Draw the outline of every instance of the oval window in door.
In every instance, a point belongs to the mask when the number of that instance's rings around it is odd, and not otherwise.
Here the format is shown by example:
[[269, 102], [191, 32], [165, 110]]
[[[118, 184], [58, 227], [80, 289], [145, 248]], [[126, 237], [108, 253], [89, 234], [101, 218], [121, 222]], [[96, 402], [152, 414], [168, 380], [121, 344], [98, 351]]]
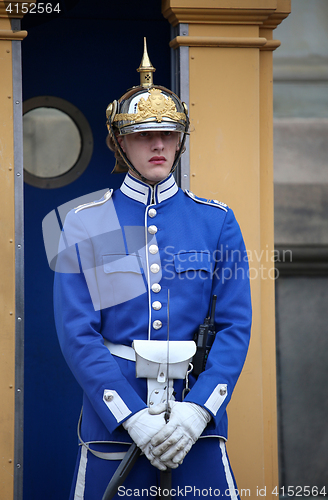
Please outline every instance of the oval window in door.
[[93, 149], [93, 140], [91, 128], [87, 120], [80, 110], [66, 100], [51, 96], [39, 96], [25, 101], [23, 107], [23, 140], [24, 162], [24, 181], [36, 187], [48, 189], [61, 187], [74, 181], [84, 172], [90, 161]]

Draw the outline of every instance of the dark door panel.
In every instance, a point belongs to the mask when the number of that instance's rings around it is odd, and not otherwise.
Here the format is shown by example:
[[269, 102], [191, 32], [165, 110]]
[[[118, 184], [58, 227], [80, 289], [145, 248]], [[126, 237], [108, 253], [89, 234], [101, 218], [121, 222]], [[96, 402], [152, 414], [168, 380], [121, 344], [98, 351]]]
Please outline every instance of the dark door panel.
[[91, 127], [94, 143], [92, 156], [88, 166], [81, 176], [68, 185], [52, 189], [44, 189], [25, 184], [25, 359], [24, 500], [55, 500], [68, 498], [77, 450], [76, 426], [81, 406], [81, 391], [70, 372], [61, 354], [56, 335], [52, 307], [53, 272], [49, 267], [42, 237], [42, 221], [46, 215], [64, 203], [92, 192], [108, 188], [117, 188], [123, 180], [123, 174], [109, 175], [114, 166], [114, 160], [105, 143], [106, 134], [105, 111], [109, 102], [119, 97], [129, 88], [139, 83], [139, 76], [136, 70], [141, 61], [143, 46], [143, 37], [147, 35], [149, 56], [157, 69], [154, 82], [170, 87], [170, 24], [161, 16], [161, 2], [150, 0], [139, 2], [132, 1], [112, 2], [82, 0], [78, 2], [59, 2], [63, 9], [60, 15], [43, 16], [30, 14], [23, 19], [21, 27], [29, 32], [22, 45], [23, 71], [23, 100], [38, 96], [52, 96], [67, 100], [81, 111]]

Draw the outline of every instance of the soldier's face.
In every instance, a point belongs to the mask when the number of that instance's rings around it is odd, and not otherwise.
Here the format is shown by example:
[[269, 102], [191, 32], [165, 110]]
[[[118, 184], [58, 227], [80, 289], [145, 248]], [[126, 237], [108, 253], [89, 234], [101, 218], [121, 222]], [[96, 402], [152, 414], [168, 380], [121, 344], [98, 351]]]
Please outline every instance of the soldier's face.
[[[176, 152], [179, 150], [179, 132], [155, 131], [149, 132], [140, 132], [123, 136], [119, 136], [118, 140], [123, 150], [134, 167], [147, 179], [149, 184], [155, 184], [166, 178], [169, 174], [174, 161]], [[135, 175], [132, 171], [130, 174]]]

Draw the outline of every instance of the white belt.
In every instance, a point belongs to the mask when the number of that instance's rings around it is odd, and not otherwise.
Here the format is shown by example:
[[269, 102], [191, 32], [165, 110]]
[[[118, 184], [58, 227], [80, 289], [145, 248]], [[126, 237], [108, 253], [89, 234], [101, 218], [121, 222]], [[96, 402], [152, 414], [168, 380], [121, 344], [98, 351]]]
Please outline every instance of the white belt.
[[104, 339], [104, 345], [108, 348], [112, 355], [126, 359], [132, 361], [136, 361], [136, 357], [135, 350], [131, 347], [121, 344], [115, 344], [111, 342], [106, 339]]

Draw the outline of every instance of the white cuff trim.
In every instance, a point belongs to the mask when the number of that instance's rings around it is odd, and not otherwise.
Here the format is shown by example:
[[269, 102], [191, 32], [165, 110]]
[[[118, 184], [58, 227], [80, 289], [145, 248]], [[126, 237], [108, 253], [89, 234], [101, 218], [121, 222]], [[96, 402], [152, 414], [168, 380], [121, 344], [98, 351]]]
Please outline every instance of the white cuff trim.
[[216, 415], [220, 407], [224, 401], [228, 394], [227, 388], [227, 384], [218, 384], [215, 388], [214, 390], [207, 400], [204, 405], [209, 411], [215, 415]]
[[124, 402], [117, 392], [113, 390], [104, 390], [103, 396], [103, 400], [106, 405], [109, 409], [117, 421], [119, 423], [132, 413], [131, 411]]

